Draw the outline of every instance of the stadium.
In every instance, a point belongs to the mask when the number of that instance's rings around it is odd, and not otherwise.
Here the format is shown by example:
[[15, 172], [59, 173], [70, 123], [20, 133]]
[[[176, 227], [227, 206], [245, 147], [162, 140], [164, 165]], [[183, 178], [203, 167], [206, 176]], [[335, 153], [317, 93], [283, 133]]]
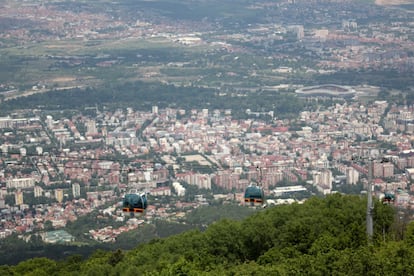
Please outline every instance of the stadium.
[[343, 86], [332, 84], [326, 84], [324, 85], [310, 86], [301, 88], [296, 90], [295, 92], [300, 96], [311, 97], [319, 96], [324, 97], [338, 97], [349, 98], [355, 96], [356, 92], [352, 87], [347, 86]]

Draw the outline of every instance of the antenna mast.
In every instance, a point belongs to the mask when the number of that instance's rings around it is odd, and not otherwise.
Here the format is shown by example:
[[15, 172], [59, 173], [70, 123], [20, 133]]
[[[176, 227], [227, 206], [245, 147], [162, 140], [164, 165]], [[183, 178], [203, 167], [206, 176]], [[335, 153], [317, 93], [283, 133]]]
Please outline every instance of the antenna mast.
[[369, 241], [372, 241], [373, 233], [373, 212], [372, 191], [372, 183], [373, 165], [373, 161], [371, 157], [368, 162], [368, 184], [367, 199], [367, 203], [366, 224], [366, 228], [367, 234]]

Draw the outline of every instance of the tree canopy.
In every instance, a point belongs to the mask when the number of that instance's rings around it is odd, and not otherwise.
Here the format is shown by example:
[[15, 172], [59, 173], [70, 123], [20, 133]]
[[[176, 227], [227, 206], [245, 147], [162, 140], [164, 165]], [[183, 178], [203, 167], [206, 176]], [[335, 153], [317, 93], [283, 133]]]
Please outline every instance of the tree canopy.
[[[389, 275], [412, 275], [414, 271], [414, 226], [410, 223], [406, 229], [399, 229], [394, 220], [395, 211], [393, 207], [376, 202], [374, 210], [374, 235], [371, 241], [367, 238], [365, 225], [366, 199], [356, 196], [335, 194], [324, 198], [311, 198], [303, 204], [281, 205], [262, 210], [241, 221], [237, 220], [224, 219], [212, 224], [204, 231], [192, 230], [166, 238], [158, 238], [129, 251], [96, 251], [87, 261], [73, 255], [63, 261], [53, 261], [42, 257], [22, 262], [15, 266], [1, 266], [0, 271], [2, 275], [117, 275], [203, 275], [207, 274], [238, 275], [254, 274], [259, 275]], [[395, 235], [396, 231], [404, 231], [405, 235]]]

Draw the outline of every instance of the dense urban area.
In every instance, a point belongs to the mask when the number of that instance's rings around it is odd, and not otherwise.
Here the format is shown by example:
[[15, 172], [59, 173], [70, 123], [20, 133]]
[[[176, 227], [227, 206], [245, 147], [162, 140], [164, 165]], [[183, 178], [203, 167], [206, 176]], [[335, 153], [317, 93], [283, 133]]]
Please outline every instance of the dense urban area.
[[[98, 216], [111, 216], [116, 221], [127, 221], [121, 209], [122, 194], [133, 188], [150, 192], [150, 206], [142, 217], [129, 219], [126, 227], [91, 229], [90, 234], [95, 240], [113, 241], [120, 232], [130, 230], [147, 220], [159, 219], [177, 219], [193, 208], [208, 203], [206, 196], [243, 203], [243, 192], [252, 181], [259, 181], [272, 200], [268, 199], [269, 204], [285, 203], [289, 193], [299, 193], [299, 198], [303, 199], [314, 193], [327, 194], [334, 192], [361, 192], [366, 183], [369, 160], [373, 159], [374, 188], [378, 197], [383, 197], [385, 192], [395, 194], [395, 204], [403, 208], [409, 208], [412, 202], [410, 194], [414, 157], [412, 136], [414, 129], [414, 115], [412, 106], [398, 106], [382, 101], [374, 101], [366, 106], [357, 101], [343, 101], [325, 109], [300, 112], [294, 129], [287, 120], [269, 118], [269, 122], [256, 118], [258, 114], [243, 120], [233, 120], [230, 110], [191, 110], [159, 109], [155, 105], [148, 113], [127, 108], [109, 112], [94, 110], [95, 116], [76, 115], [57, 118], [40, 111], [37, 116], [27, 117], [18, 113], [0, 119], [2, 146], [1, 196], [2, 220], [1, 237], [5, 237], [15, 232], [27, 234], [44, 229], [48, 221], [55, 228], [64, 228], [67, 222], [97, 209], [101, 210]], [[181, 183], [196, 186], [200, 194], [185, 198], [186, 189]], [[212, 186], [222, 192], [213, 194]], [[162, 203], [164, 197], [169, 199]]]
[[[398, 209], [401, 220], [411, 221], [414, 201], [414, 51], [413, 4], [409, 2], [387, 6], [381, 1], [241, 1], [237, 3], [225, 0], [219, 8], [214, 1], [122, 1], [111, 3], [104, 1], [8, 1], [0, 5], [0, 238], [4, 245], [19, 240], [31, 245], [47, 244], [76, 246], [122, 244], [129, 233], [147, 232], [137, 243], [195, 228], [204, 230], [214, 219], [201, 220], [194, 216], [208, 216], [203, 208], [237, 208], [214, 210], [237, 220], [264, 209], [293, 204], [303, 204], [312, 197], [324, 197], [334, 194], [352, 194], [365, 198], [370, 183], [375, 200]], [[122, 199], [131, 189], [146, 192], [149, 205], [141, 215], [122, 212]], [[245, 190], [253, 182], [265, 191], [265, 205], [250, 209], [244, 202]], [[163, 225], [174, 229], [167, 234], [161, 234]], [[147, 225], [158, 225], [158, 232]]]

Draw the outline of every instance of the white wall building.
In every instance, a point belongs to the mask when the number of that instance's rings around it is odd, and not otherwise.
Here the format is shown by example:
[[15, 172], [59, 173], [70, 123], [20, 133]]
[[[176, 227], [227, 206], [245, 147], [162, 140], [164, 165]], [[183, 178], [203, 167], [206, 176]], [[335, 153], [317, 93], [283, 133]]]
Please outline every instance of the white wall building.
[[174, 182], [173, 185], [173, 187], [175, 191], [178, 196], [184, 196], [186, 191], [186, 189], [178, 182]]
[[346, 170], [346, 183], [350, 185], [356, 185], [359, 179], [359, 172], [355, 169], [351, 167], [348, 167]]
[[14, 188], [19, 189], [30, 188], [35, 186], [35, 179], [33, 178], [14, 178], [6, 181], [6, 187], [9, 188]]

